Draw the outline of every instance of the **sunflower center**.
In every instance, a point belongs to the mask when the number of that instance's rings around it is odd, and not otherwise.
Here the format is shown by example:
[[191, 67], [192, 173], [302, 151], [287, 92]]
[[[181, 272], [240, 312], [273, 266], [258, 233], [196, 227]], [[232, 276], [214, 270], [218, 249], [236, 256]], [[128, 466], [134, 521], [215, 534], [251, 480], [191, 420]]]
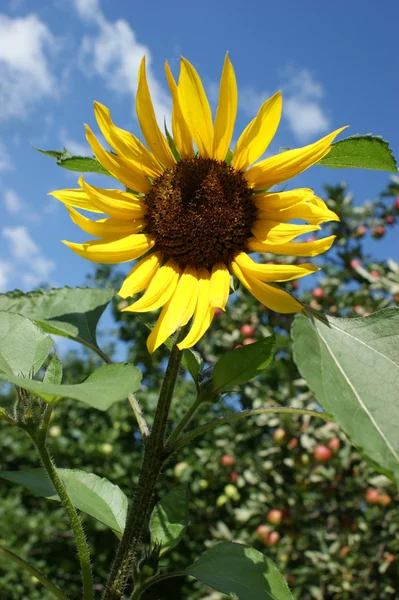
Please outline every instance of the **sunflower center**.
[[252, 236], [251, 229], [256, 217], [256, 209], [252, 201], [253, 193], [242, 175], [224, 162], [197, 157], [179, 161], [173, 169], [166, 171], [154, 181], [151, 189], [145, 197], [147, 208], [147, 231], [156, 239], [156, 248], [165, 254], [166, 259], [173, 259], [181, 268], [190, 267], [204, 267], [210, 270], [218, 262], [229, 263], [238, 251], [246, 250], [246, 240]]

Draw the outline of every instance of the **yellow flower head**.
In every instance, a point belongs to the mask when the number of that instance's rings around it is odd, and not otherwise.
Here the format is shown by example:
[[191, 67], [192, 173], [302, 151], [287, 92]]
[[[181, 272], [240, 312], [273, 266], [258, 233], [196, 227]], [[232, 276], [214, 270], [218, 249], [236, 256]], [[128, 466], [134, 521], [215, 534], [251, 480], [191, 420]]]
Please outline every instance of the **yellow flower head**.
[[[237, 90], [234, 70], [227, 55], [221, 78], [217, 111], [214, 119], [199, 76], [191, 64], [183, 58], [177, 85], [167, 63], [166, 76], [173, 100], [172, 127], [175, 147], [173, 151], [158, 126], [146, 78], [145, 59], [141, 62], [136, 100], [137, 115], [146, 146], [132, 134], [116, 126], [105, 106], [95, 102], [95, 114], [100, 130], [114, 152], [108, 152], [100, 144], [88, 126], [86, 130], [87, 139], [97, 159], [128, 191], [96, 188], [79, 178], [80, 188], [56, 191], [51, 193], [65, 204], [73, 221], [86, 232], [101, 239], [82, 243], [64, 242], [77, 254], [94, 262], [119, 263], [140, 259], [127, 276], [119, 293], [122, 298], [127, 298], [145, 290], [144, 295], [123, 310], [135, 312], [163, 309], [147, 341], [148, 350], [152, 352], [180, 327], [192, 320], [190, 332], [179, 345], [179, 349], [190, 348], [202, 337], [211, 324], [216, 308], [224, 309], [229, 295], [231, 272], [265, 307], [284, 313], [300, 312], [302, 305], [275, 284], [307, 275], [319, 270], [311, 264], [291, 265], [259, 264], [249, 257], [249, 253], [273, 253], [281, 255], [314, 256], [328, 250], [334, 241], [334, 236], [311, 242], [292, 242], [299, 235], [320, 229], [320, 223], [339, 219], [310, 188], [271, 193], [265, 190], [298, 174], [317, 162], [329, 152], [333, 140], [344, 128], [339, 129], [313, 144], [256, 162], [266, 150], [276, 131], [281, 117], [282, 100], [280, 91], [266, 101], [238, 139], [230, 163], [226, 162], [233, 133], [237, 109]], [[76, 208], [107, 215], [97, 220], [92, 220], [78, 212]], [[305, 225], [289, 224], [294, 219], [304, 219]]]

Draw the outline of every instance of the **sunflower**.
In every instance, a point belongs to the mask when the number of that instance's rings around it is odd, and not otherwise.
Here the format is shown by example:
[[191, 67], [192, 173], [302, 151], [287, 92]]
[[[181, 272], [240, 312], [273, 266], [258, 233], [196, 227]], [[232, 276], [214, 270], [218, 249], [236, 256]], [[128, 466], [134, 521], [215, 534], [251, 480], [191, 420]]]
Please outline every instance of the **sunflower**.
[[[65, 204], [73, 222], [87, 233], [100, 239], [81, 243], [63, 242], [80, 256], [95, 262], [115, 264], [139, 259], [126, 278], [118, 294], [125, 299], [144, 291], [143, 295], [123, 310], [136, 313], [162, 309], [156, 324], [148, 338], [147, 347], [151, 353], [179, 328], [192, 320], [191, 329], [179, 345], [180, 349], [190, 348], [202, 337], [211, 324], [216, 308], [224, 310], [229, 296], [231, 274], [237, 277], [256, 299], [271, 310], [286, 314], [301, 311], [303, 307], [298, 301], [276, 284], [304, 276], [319, 270], [311, 264], [260, 264], [250, 257], [250, 253], [270, 253], [300, 257], [317, 255], [330, 249], [335, 236], [304, 242], [293, 241], [297, 236], [318, 230], [322, 222], [339, 219], [311, 189], [268, 192], [270, 188], [293, 177], [316, 163], [329, 152], [333, 140], [344, 128], [338, 129], [315, 143], [258, 161], [269, 145], [278, 127], [282, 109], [282, 99], [280, 91], [264, 102], [255, 118], [247, 125], [231, 153], [230, 148], [236, 118], [238, 97], [234, 69], [226, 54], [221, 78], [217, 110], [214, 121], [200, 77], [191, 64], [182, 57], [179, 79], [177, 84], [166, 62], [166, 76], [172, 98], [172, 137], [166, 139], [157, 124], [146, 76], [145, 58], [141, 61], [136, 99], [137, 116], [147, 147], [137, 137], [115, 125], [107, 108], [96, 101], [95, 114], [99, 128], [113, 152], [104, 149], [86, 124], [86, 137], [98, 161], [126, 190], [96, 188], [80, 178], [79, 188], [55, 191], [51, 194]], [[98, 213], [102, 218], [92, 220], [75, 209]], [[292, 224], [299, 219], [308, 224]]]

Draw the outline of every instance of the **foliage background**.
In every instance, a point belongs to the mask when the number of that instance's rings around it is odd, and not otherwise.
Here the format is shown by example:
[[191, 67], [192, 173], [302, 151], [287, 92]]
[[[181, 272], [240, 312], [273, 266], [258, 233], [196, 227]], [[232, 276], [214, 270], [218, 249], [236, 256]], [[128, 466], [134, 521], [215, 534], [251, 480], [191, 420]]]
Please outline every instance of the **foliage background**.
[[[182, 568], [196, 558], [214, 539], [246, 542], [271, 556], [287, 578], [296, 599], [341, 600], [366, 597], [371, 600], [390, 600], [396, 597], [399, 578], [399, 516], [397, 512], [397, 492], [392, 483], [366, 463], [334, 425], [299, 417], [260, 417], [238, 421], [235, 425], [218, 429], [186, 447], [178, 459], [172, 457], [161, 477], [158, 492], [160, 497], [183, 480], [189, 482], [191, 498], [191, 522], [184, 540], [163, 560], [164, 567]], [[324, 269], [309, 282], [286, 286], [314, 308], [333, 315], [359, 317], [399, 302], [399, 267], [394, 261], [378, 261], [364, 251], [365, 242], [371, 234], [376, 240], [395, 233], [398, 210], [399, 180], [393, 178], [378, 200], [357, 207], [345, 186], [325, 187], [326, 202], [341, 216], [341, 223], [328, 226], [339, 237], [335, 249], [317, 262]], [[240, 289], [224, 314], [219, 316], [198, 349], [208, 364], [246, 339], [239, 330], [243, 324], [253, 324], [255, 340], [274, 330], [277, 335], [277, 358], [262, 377], [224, 398], [219, 404], [203, 406], [201, 421], [240, 408], [258, 407], [269, 402], [317, 409], [317, 404], [298, 373], [292, 359], [289, 333], [292, 317], [269, 312]], [[142, 447], [128, 402], [119, 403], [104, 414], [65, 400], [55, 412], [50, 431], [50, 450], [59, 467], [80, 468], [108, 478], [130, 496], [139, 472]], [[56, 503], [39, 498], [11, 484], [1, 481], [0, 541], [60, 582], [71, 597], [78, 597], [78, 565], [63, 511]], [[130, 359], [144, 371], [143, 388], [138, 395], [149, 420], [153, 412], [166, 351], [161, 349], [151, 358], [144, 349], [148, 328], [138, 317], [119, 313], [117, 299], [114, 305], [115, 329], [103, 338], [117, 352], [124, 343]], [[27, 435], [0, 422], [2, 469], [11, 470], [40, 466]], [[89, 517], [82, 516], [93, 551], [96, 587], [99, 593], [111, 561], [116, 540], [113, 534]], [[35, 580], [5, 561], [0, 566], [0, 595], [3, 600], [44, 599], [48, 597]], [[147, 598], [216, 599], [221, 596], [198, 584], [176, 577], [147, 592]], [[64, 358], [65, 381], [79, 382], [101, 362], [89, 352], [73, 351]], [[182, 415], [193, 398], [194, 388], [188, 376], [183, 376], [177, 390], [171, 421]], [[266, 525], [269, 509], [281, 509], [285, 516], [280, 526], [269, 526], [269, 532], [277, 530], [281, 538], [273, 546], [257, 533], [258, 526]], [[117, 287], [120, 276], [116, 268], [98, 267], [89, 285]], [[340, 447], [326, 463], [318, 463], [312, 454], [318, 444], [328, 445], [332, 439], [340, 438]], [[385, 504], [366, 502], [367, 489], [376, 488], [387, 497]], [[284, 428], [285, 436], [279, 444], [272, 438], [276, 428]], [[223, 467], [219, 461], [227, 454], [236, 460], [230, 467]], [[2, 386], [3, 393], [11, 403], [8, 387]], [[292, 260], [288, 257], [276, 257], [283, 262]]]

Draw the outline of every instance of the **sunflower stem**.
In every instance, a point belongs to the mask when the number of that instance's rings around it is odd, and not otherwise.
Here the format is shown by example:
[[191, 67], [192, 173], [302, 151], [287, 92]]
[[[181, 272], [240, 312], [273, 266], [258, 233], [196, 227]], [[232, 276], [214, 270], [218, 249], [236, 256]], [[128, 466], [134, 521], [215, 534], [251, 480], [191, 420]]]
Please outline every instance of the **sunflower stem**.
[[67, 515], [74, 537], [80, 563], [82, 576], [83, 594], [83, 600], [93, 600], [94, 596], [90, 554], [84, 531], [79, 517], [74, 507], [63, 482], [58, 473], [54, 463], [48, 451], [46, 444], [46, 430], [37, 432], [27, 430], [36, 446], [43, 465], [59, 497]]
[[178, 349], [177, 344], [186, 336], [186, 328], [182, 328], [179, 332], [171, 351], [160, 393], [151, 433], [145, 448], [143, 462], [135, 496], [128, 512], [125, 529], [113, 563], [104, 595], [102, 600], [120, 600], [123, 596], [129, 578], [132, 572], [132, 566], [135, 561], [138, 547], [142, 540], [143, 532], [152, 504], [156, 484], [163, 464], [168, 455], [165, 451], [165, 433], [175, 385], [183, 353]]

